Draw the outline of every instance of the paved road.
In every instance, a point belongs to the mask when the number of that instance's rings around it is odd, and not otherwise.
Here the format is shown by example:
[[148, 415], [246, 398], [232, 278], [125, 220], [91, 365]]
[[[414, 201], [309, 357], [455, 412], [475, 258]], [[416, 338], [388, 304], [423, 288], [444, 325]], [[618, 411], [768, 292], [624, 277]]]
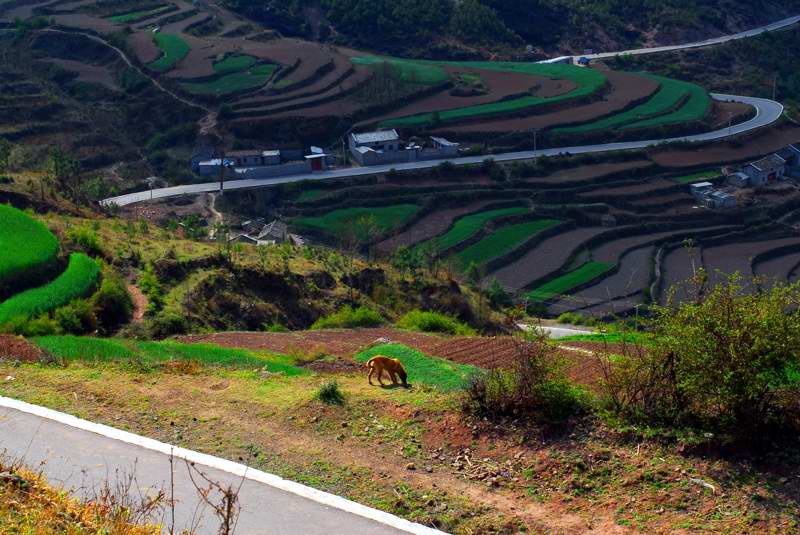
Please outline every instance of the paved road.
[[608, 52], [591, 54], [582, 56], [591, 59], [601, 59], [625, 55], [640, 55], [683, 50], [712, 46], [722, 44], [733, 41], [757, 36], [767, 32], [779, 30], [797, 24], [800, 20], [800, 16], [794, 16], [761, 27], [738, 33], [686, 44], [674, 45], [614, 52]]
[[517, 325], [522, 331], [530, 331], [534, 329], [540, 329], [549, 335], [553, 339], [559, 339], [579, 335], [586, 335], [595, 334], [595, 331], [575, 328], [574, 326], [568, 325], [534, 325], [519, 323]]
[[[754, 107], [757, 112], [756, 117], [732, 127], [701, 134], [667, 139], [600, 144], [498, 154], [491, 156], [496, 162], [507, 162], [567, 154], [601, 153], [611, 151], [641, 149], [660, 144], [678, 142], [705, 142], [718, 140], [755, 130], [772, 124], [780, 118], [784, 108], [780, 103], [765, 99], [719, 94], [711, 94], [714, 99], [720, 101], [730, 101], [748, 104]], [[353, 178], [385, 173], [392, 169], [399, 171], [409, 171], [432, 168], [448, 160], [458, 166], [480, 164], [487, 156], [476, 156], [378, 166], [348, 168], [269, 179], [246, 179], [246, 173], [241, 173], [242, 179], [230, 180], [225, 183], [225, 190], [249, 189], [310, 180], [323, 180]], [[160, 199], [192, 194], [211, 192], [220, 190], [218, 182], [210, 182], [143, 191], [114, 197], [103, 200], [102, 204], [124, 206], [153, 199]]]
[[[131, 494], [149, 496], [161, 489], [169, 489], [170, 455], [152, 449], [152, 442], [170, 450], [168, 445], [66, 416], [68, 422], [76, 420], [86, 426], [94, 426], [132, 437], [139, 445], [119, 440], [30, 413], [55, 412], [0, 397], [0, 452], [12, 459], [23, 459], [25, 463], [35, 469], [43, 462], [42, 470], [51, 483], [66, 488], [75, 488], [77, 494], [88, 498], [105, 482], [125, 481], [124, 473], [135, 473], [136, 483]], [[405, 533], [417, 533], [421, 535], [445, 535], [442, 533], [345, 500], [253, 470], [247, 473], [239, 495], [241, 510], [236, 532], [241, 534], [368, 535], [399, 535]], [[175, 459], [176, 532], [196, 525], [195, 520], [200, 518], [197, 534], [216, 534], [219, 523], [208, 506], [203, 505], [190, 479], [187, 464], [181, 459]], [[200, 461], [195, 466], [215, 481], [238, 487], [243, 478], [227, 470], [225, 465], [242, 466], [189, 451], [187, 458]], [[299, 494], [262, 481], [278, 480], [277, 485], [301, 487]], [[171, 514], [167, 511], [162, 523], [166, 528], [171, 525]], [[359, 514], [341, 508], [342, 502], [352, 505]], [[216, 460], [221, 462], [215, 469], [201, 463], [215, 464]], [[176, 450], [175, 457], [183, 455], [180, 450]]]

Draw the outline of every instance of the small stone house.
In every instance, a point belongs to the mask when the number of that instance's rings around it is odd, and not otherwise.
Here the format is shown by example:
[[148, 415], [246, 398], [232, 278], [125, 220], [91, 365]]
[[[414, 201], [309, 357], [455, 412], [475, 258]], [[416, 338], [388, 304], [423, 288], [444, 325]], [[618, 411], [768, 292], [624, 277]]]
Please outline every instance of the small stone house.
[[743, 167], [742, 172], [746, 174], [750, 179], [750, 184], [755, 187], [761, 186], [774, 181], [785, 179], [786, 164], [786, 160], [777, 154], [773, 154]]

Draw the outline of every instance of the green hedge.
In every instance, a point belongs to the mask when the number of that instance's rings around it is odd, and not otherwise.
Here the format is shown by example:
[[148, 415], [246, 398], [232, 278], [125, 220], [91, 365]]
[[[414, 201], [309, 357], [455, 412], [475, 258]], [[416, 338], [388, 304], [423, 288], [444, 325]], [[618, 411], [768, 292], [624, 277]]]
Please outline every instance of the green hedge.
[[0, 304], [0, 324], [19, 318], [30, 318], [53, 310], [68, 303], [74, 299], [84, 297], [92, 293], [96, 287], [100, 274], [100, 269], [97, 263], [86, 255], [79, 253], [73, 253], [70, 258], [69, 265], [63, 273], [49, 284], [20, 293], [5, 301]]

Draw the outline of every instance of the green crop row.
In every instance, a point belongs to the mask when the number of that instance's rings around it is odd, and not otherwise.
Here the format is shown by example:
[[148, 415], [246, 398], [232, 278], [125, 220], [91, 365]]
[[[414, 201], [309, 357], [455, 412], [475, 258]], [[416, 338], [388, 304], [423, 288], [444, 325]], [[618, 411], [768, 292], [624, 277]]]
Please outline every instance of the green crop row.
[[56, 237], [40, 222], [30, 217], [22, 211], [7, 205], [0, 205], [0, 272], [0, 293], [6, 293], [22, 281], [35, 282], [49, 270], [55, 263], [59, 246]]
[[213, 66], [215, 73], [222, 75], [237, 72], [241, 72], [249, 69], [257, 63], [257, 58], [249, 55], [228, 55], [223, 59], [214, 63]]
[[[645, 102], [629, 110], [592, 122], [576, 126], [556, 129], [556, 132], [571, 133], [584, 133], [599, 130], [621, 128], [638, 128], [646, 126], [654, 126], [689, 120], [699, 120], [704, 116], [710, 103], [710, 99], [704, 89], [694, 84], [649, 74], [641, 74], [641, 76], [654, 79], [659, 82], [659, 89], [652, 97]], [[676, 116], [683, 119], [675, 120]]]
[[425, 62], [412, 60], [405, 60], [397, 58], [373, 56], [352, 57], [352, 63], [356, 65], [361, 65], [379, 68], [383, 65], [387, 65], [398, 72], [401, 81], [408, 83], [423, 85], [434, 85], [446, 82], [448, 79], [448, 75], [446, 71], [437, 65]]
[[173, 5], [163, 5], [156, 8], [148, 10], [141, 10], [128, 13], [108, 17], [109, 21], [120, 24], [125, 24], [139, 21], [140, 20], [151, 17], [172, 9]]
[[293, 225], [316, 229], [331, 234], [336, 234], [346, 225], [361, 218], [369, 218], [380, 232], [387, 232], [399, 227], [411, 219], [419, 210], [418, 206], [410, 204], [403, 204], [383, 207], [358, 207], [334, 210], [321, 216], [296, 218], [292, 220]]
[[567, 294], [572, 290], [594, 279], [611, 270], [615, 264], [602, 263], [590, 261], [579, 268], [540, 286], [526, 295], [530, 299], [536, 301], [546, 301], [559, 295]]
[[99, 265], [88, 256], [78, 253], [73, 253], [70, 257], [69, 265], [63, 273], [49, 284], [22, 292], [8, 299], [0, 304], [0, 325], [15, 319], [33, 317], [53, 310], [68, 303], [74, 299], [87, 296], [93, 292], [96, 287], [100, 273]]
[[512, 207], [480, 212], [467, 215], [460, 218], [455, 222], [451, 229], [441, 236], [422, 243], [416, 246], [418, 250], [430, 244], [435, 243], [436, 250], [440, 251], [444, 251], [459, 244], [473, 236], [489, 222], [498, 218], [524, 214], [529, 210], [523, 207]]
[[544, 219], [505, 226], [500, 228], [476, 243], [471, 245], [456, 255], [461, 267], [465, 268], [472, 263], [482, 265], [493, 259], [509, 253], [525, 242], [544, 230], [560, 223], [560, 220]]
[[70, 336], [47, 336], [33, 339], [34, 343], [54, 356], [69, 361], [112, 362], [135, 362], [149, 365], [171, 361], [197, 361], [209, 366], [258, 368], [264, 368], [273, 373], [282, 372], [289, 377], [308, 373], [301, 368], [296, 367], [291, 357], [271, 354], [258, 354], [247, 350], [226, 348], [208, 344], [184, 344], [172, 341], [157, 342]]
[[245, 72], [236, 72], [218, 77], [212, 80], [200, 82], [185, 82], [181, 84], [186, 90], [196, 94], [207, 95], [221, 95], [234, 92], [258, 88], [266, 83], [278, 67], [277, 65], [265, 64], [253, 68]]
[[160, 58], [148, 64], [149, 69], [160, 72], [165, 72], [171, 69], [188, 55], [191, 49], [184, 39], [177, 35], [156, 33], [153, 37], [156, 44], [161, 50], [163, 54]]
[[671, 178], [672, 180], [680, 184], [689, 184], [719, 177], [722, 174], [718, 168], [715, 168], [699, 172]]
[[[552, 104], [591, 95], [599, 91], [607, 82], [606, 76], [599, 71], [566, 65], [548, 65], [525, 63], [501, 62], [445, 62], [440, 65], [518, 73], [555, 79], [571, 80], [577, 87], [568, 93], [551, 97], [524, 96], [519, 98], [447, 110], [437, 112], [440, 122], [449, 122], [478, 117], [516, 112], [545, 104]], [[434, 113], [430, 112], [392, 119], [383, 122], [380, 126], [407, 127], [421, 126], [432, 123], [435, 118]]]

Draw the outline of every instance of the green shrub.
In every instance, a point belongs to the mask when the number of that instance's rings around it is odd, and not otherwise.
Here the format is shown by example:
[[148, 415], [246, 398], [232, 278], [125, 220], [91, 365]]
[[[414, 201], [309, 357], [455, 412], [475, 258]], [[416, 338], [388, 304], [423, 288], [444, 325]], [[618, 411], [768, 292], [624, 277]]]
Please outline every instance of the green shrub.
[[179, 334], [185, 334], [188, 330], [188, 321], [183, 315], [166, 310], [155, 315], [150, 321], [148, 326], [150, 334], [153, 338], [160, 339]]
[[286, 327], [276, 322], [271, 323], [267, 323], [263, 324], [262, 329], [265, 332], [271, 332], [276, 333], [289, 332], [290, 330]]
[[68, 232], [67, 235], [70, 240], [88, 254], [95, 256], [101, 256], [103, 252], [99, 239], [95, 231], [85, 226], [72, 227]]
[[519, 418], [537, 418], [552, 422], [560, 422], [577, 413], [584, 403], [585, 395], [582, 390], [569, 382], [563, 374], [563, 365], [559, 360], [557, 347], [542, 333], [531, 333], [516, 340], [516, 353], [510, 369], [493, 369], [487, 372], [474, 375], [468, 387], [464, 406], [465, 410], [478, 415], [495, 419], [508, 417]]
[[78, 299], [63, 307], [57, 308], [53, 316], [60, 328], [61, 332], [69, 334], [84, 334], [93, 331], [96, 323], [95, 317], [91, 306], [88, 301], [82, 299]]
[[28, 318], [20, 317], [3, 324], [0, 331], [27, 337], [44, 336], [61, 334], [61, 328], [58, 322], [47, 315], [47, 313], [35, 318]]
[[329, 380], [320, 387], [317, 392], [315, 397], [324, 403], [335, 405], [340, 405], [344, 403], [344, 396], [342, 393], [336, 380]]
[[760, 435], [758, 430], [770, 425], [785, 424], [789, 412], [783, 402], [796, 398], [800, 391], [790, 372], [800, 367], [800, 311], [800, 284], [778, 285], [758, 293], [744, 291], [754, 283], [743, 284], [740, 277], [736, 276], [697, 293], [698, 301], [653, 308], [653, 317], [644, 323], [652, 335], [652, 342], [645, 347], [625, 345], [622, 356], [602, 360], [605, 364], [605, 394], [615, 412], [635, 420], [655, 425], [686, 426], [731, 434], [750, 441]]
[[149, 264], [140, 276], [138, 281], [139, 287], [143, 293], [148, 299], [148, 307], [147, 312], [152, 315], [159, 311], [163, 306], [164, 302], [163, 289], [161, 283], [155, 274], [152, 264]]
[[438, 312], [414, 310], [404, 315], [396, 324], [400, 327], [406, 329], [424, 332], [432, 332], [456, 335], [470, 336], [476, 334], [472, 328], [453, 317]]
[[95, 261], [81, 253], [72, 253], [67, 269], [60, 276], [47, 285], [20, 293], [0, 304], [0, 325], [16, 318], [30, 318], [53, 310], [67, 304], [74, 299], [87, 296], [92, 293], [97, 284], [100, 273], [99, 267]]
[[365, 306], [361, 306], [354, 309], [351, 305], [346, 305], [333, 314], [318, 319], [311, 327], [311, 329], [344, 328], [373, 327], [382, 325], [385, 320], [379, 313]]
[[92, 305], [94, 309], [94, 314], [97, 319], [97, 326], [101, 332], [106, 333], [114, 332], [121, 326], [127, 323], [131, 320], [134, 307], [132, 298], [123, 280], [118, 276], [108, 273], [104, 277], [99, 289], [92, 298]]

